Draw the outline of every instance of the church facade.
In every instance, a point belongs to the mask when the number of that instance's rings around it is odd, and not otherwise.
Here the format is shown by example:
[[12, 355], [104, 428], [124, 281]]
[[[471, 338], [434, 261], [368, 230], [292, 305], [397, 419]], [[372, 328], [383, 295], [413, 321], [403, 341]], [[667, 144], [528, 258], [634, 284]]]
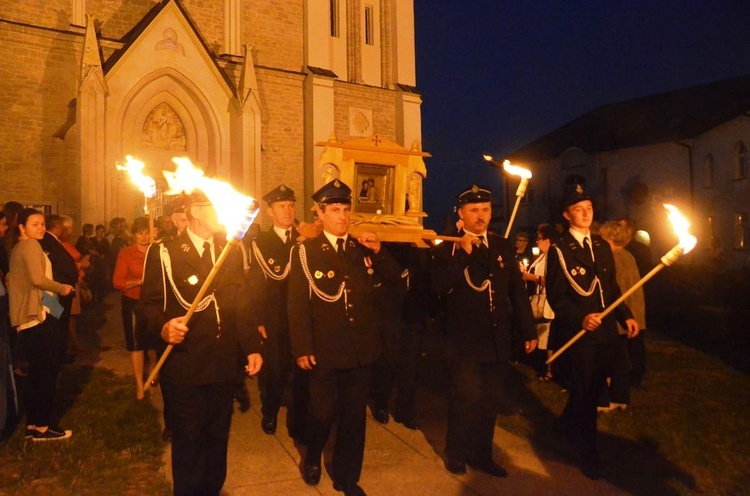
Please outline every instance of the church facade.
[[421, 149], [421, 98], [416, 89], [413, 0], [29, 0], [0, 3], [0, 72], [4, 84], [0, 99], [4, 122], [0, 129], [0, 165], [3, 171], [3, 201], [13, 200], [73, 216], [77, 222], [105, 223], [115, 215], [132, 219], [142, 208], [144, 197], [115, 166], [131, 155], [146, 163], [146, 173], [160, 179], [162, 170], [174, 168], [171, 157], [186, 156], [212, 176], [229, 182], [242, 192], [258, 198], [281, 182], [296, 190], [301, 216], [310, 209], [309, 195], [327, 180], [331, 170], [320, 163], [328, 142], [344, 147], [347, 142], [372, 137], [374, 148], [383, 140], [404, 147], [404, 153]]

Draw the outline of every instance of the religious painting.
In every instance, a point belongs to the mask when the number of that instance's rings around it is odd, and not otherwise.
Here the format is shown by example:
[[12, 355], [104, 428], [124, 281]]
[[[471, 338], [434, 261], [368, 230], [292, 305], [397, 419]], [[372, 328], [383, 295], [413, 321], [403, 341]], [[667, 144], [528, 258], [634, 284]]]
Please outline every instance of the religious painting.
[[355, 206], [354, 210], [361, 213], [384, 214], [392, 214], [393, 178], [393, 167], [371, 164], [357, 163], [355, 181], [352, 194], [355, 201]]
[[161, 103], [153, 109], [144, 122], [142, 133], [143, 139], [142, 144], [146, 148], [174, 151], [186, 151], [186, 136], [184, 126], [176, 112], [166, 103]]

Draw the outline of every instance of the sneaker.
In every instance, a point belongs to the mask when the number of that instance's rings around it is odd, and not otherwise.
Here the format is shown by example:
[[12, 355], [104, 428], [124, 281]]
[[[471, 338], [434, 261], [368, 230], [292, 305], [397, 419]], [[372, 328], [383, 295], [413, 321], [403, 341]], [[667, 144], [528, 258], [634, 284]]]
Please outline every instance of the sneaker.
[[50, 441], [63, 440], [72, 437], [72, 430], [58, 430], [50, 427], [46, 431], [42, 432], [34, 429], [32, 440], [36, 442], [39, 441]]

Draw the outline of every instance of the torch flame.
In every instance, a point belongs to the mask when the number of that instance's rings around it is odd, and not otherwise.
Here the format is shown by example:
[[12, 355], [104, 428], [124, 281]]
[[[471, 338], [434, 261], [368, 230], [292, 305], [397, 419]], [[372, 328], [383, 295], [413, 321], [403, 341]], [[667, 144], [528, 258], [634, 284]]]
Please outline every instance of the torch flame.
[[503, 167], [506, 172], [510, 174], [519, 176], [524, 179], [530, 179], [532, 176], [531, 172], [527, 169], [518, 166], [512, 165], [507, 159], [503, 163]]
[[124, 166], [117, 164], [116, 165], [117, 170], [127, 171], [132, 182], [136, 185], [146, 198], [153, 198], [156, 194], [156, 183], [152, 178], [143, 174], [143, 170], [146, 164], [130, 156], [126, 156], [126, 165]]
[[493, 157], [491, 155], [483, 154], [483, 157], [486, 161], [494, 163]]
[[684, 255], [694, 248], [697, 242], [697, 238], [689, 233], [688, 230], [690, 224], [684, 216], [682, 216], [678, 209], [672, 205], [668, 204], [662, 204], [669, 212], [668, 217], [679, 240], [678, 246], [682, 249]]
[[182, 192], [189, 194], [196, 188], [202, 190], [214, 206], [218, 220], [225, 228], [227, 232], [227, 239], [241, 240], [259, 212], [259, 203], [251, 197], [242, 194], [233, 189], [229, 183], [206, 177], [201, 169], [194, 167], [189, 158], [175, 157], [171, 160], [178, 166], [175, 172], [162, 171], [171, 189], [166, 194], [178, 194]]

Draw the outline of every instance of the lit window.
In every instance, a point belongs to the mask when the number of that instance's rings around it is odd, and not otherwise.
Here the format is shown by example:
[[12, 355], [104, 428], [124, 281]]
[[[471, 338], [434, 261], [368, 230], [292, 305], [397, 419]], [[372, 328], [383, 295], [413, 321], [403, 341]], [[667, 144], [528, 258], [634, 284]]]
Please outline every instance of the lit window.
[[330, 36], [338, 38], [340, 34], [339, 27], [339, 0], [330, 0]]
[[734, 179], [741, 179], [747, 177], [747, 149], [745, 145], [741, 140], [735, 146], [735, 157]]
[[365, 6], [364, 19], [364, 23], [365, 45], [374, 45], [374, 34], [373, 30], [374, 28], [373, 24], [374, 18], [374, 11], [372, 6], [369, 5]]
[[710, 188], [714, 186], [714, 159], [713, 154], [709, 153], [706, 157], [704, 161], [703, 168], [703, 188]]

